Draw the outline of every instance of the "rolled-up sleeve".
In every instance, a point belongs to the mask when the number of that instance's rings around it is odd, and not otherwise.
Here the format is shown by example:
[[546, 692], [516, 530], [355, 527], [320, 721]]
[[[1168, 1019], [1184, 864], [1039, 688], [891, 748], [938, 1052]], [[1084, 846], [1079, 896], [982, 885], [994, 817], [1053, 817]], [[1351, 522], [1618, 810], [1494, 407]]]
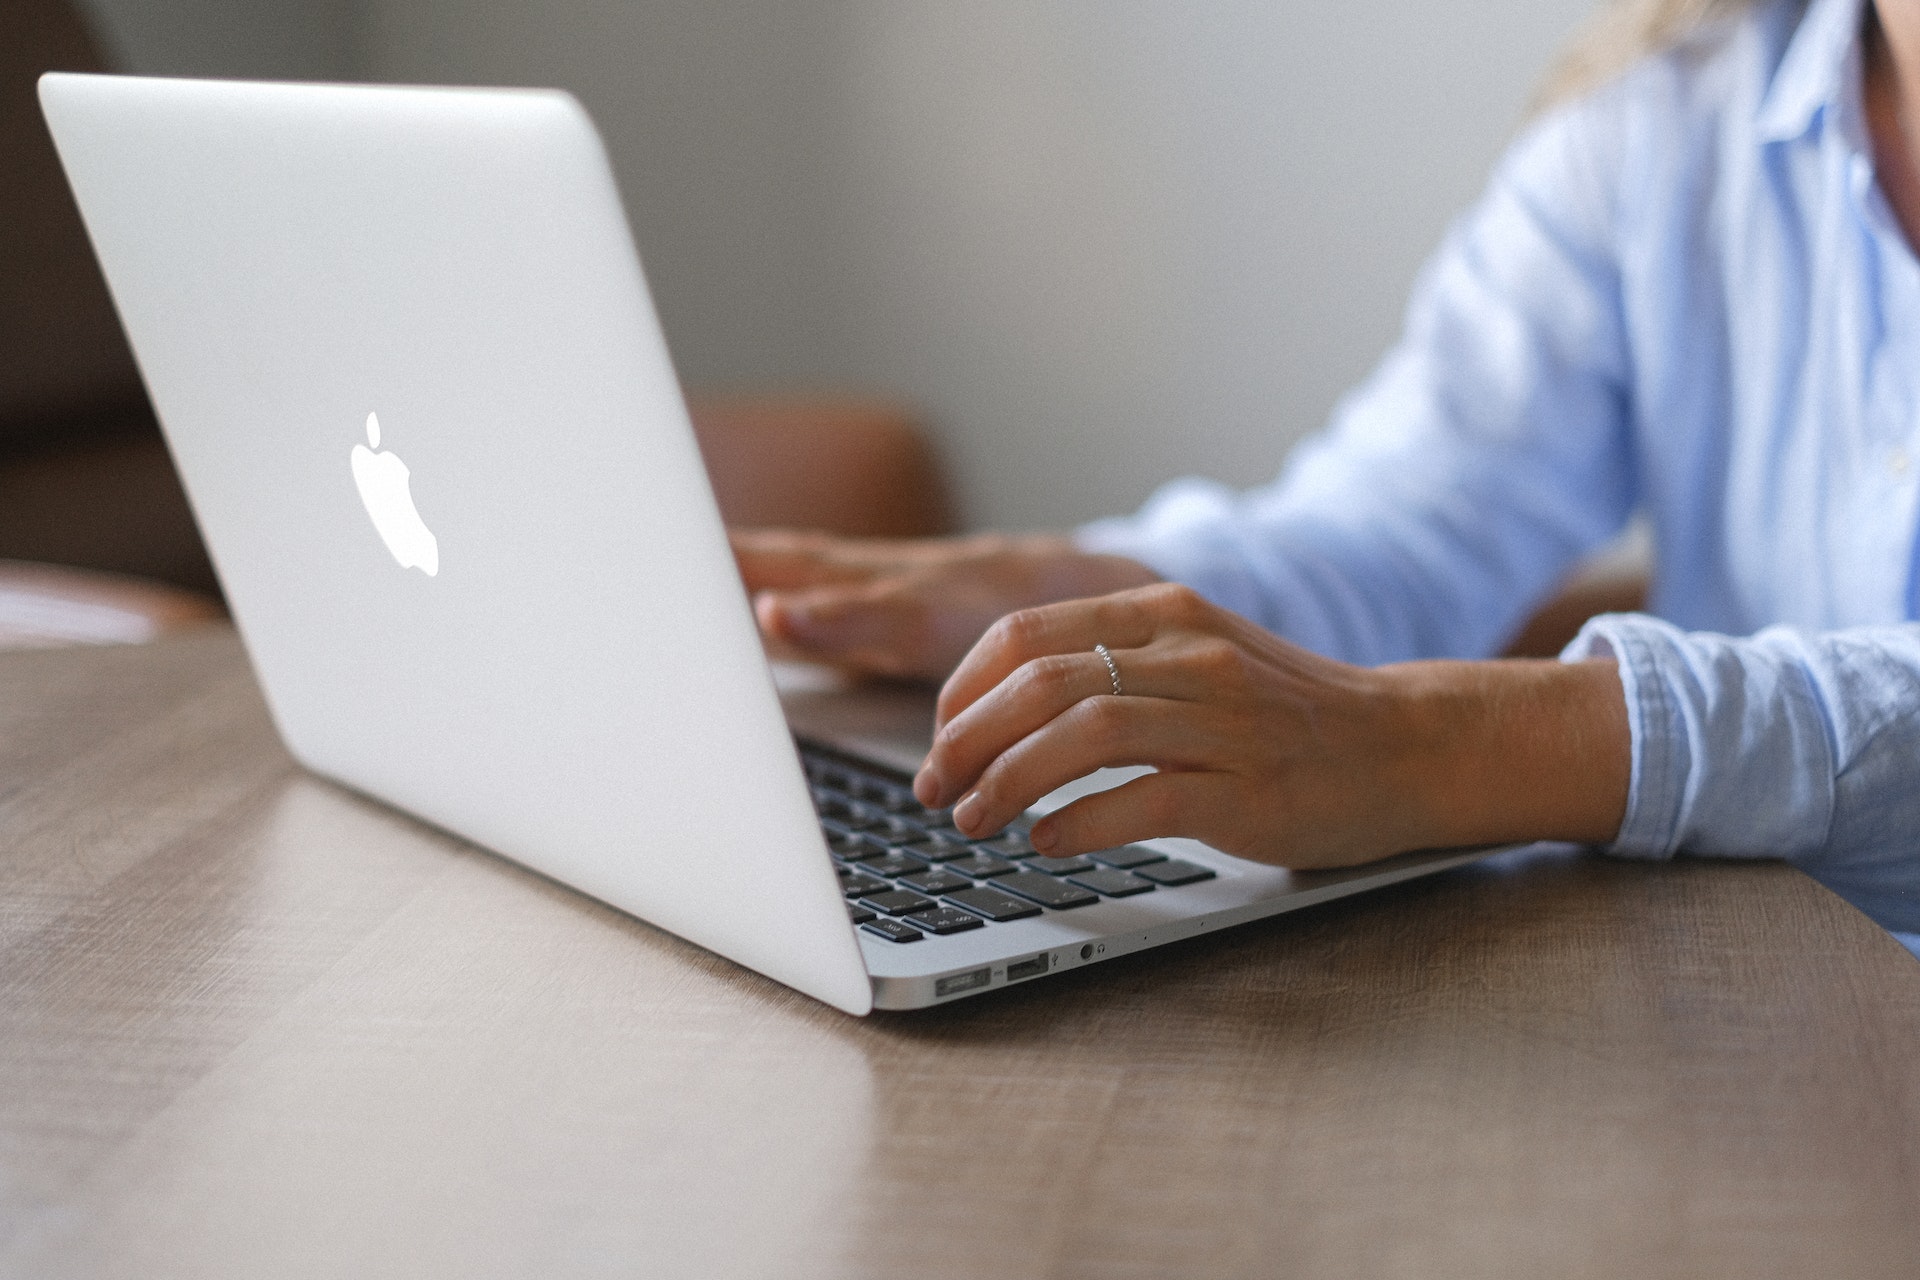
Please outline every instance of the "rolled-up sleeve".
[[1562, 656], [1567, 661], [1608, 656], [1617, 661], [1625, 691], [1632, 744], [1632, 777], [1626, 814], [1612, 852], [1659, 859], [1677, 854], [1786, 857], [1896, 932], [1920, 932], [1920, 789], [1912, 784], [1920, 753], [1920, 624], [1868, 627], [1820, 633], [1773, 627], [1746, 639], [1686, 631], [1642, 615], [1611, 615], [1591, 620]]

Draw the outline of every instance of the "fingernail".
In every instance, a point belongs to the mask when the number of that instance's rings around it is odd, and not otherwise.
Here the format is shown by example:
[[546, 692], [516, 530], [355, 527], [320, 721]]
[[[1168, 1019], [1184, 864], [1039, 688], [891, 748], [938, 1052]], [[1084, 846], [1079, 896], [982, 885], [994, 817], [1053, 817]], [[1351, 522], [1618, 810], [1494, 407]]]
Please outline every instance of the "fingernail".
[[816, 620], [812, 610], [805, 605], [791, 602], [777, 602], [775, 607], [783, 629], [796, 636], [804, 636], [813, 630]]
[[1056, 827], [1051, 821], [1043, 820], [1032, 828], [1029, 833], [1029, 840], [1035, 849], [1044, 853], [1053, 849], [1058, 844], [1058, 835]]
[[922, 804], [930, 808], [936, 807], [941, 788], [937, 776], [929, 766], [924, 766], [916, 775], [912, 785], [916, 799]]
[[965, 797], [954, 810], [953, 819], [955, 825], [965, 832], [971, 832], [976, 829], [984, 804], [977, 792]]

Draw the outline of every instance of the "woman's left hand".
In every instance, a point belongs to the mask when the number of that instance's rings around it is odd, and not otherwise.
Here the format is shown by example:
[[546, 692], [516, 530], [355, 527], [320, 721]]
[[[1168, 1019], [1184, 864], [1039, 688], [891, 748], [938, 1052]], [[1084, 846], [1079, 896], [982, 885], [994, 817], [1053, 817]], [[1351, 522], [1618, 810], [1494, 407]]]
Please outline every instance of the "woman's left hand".
[[[1160, 585], [1011, 613], [988, 631], [948, 680], [940, 698], [935, 744], [914, 785], [928, 806], [955, 805], [955, 824], [974, 837], [998, 830], [1051, 790], [1106, 766], [1145, 765], [1156, 771], [1074, 802], [1035, 824], [1031, 839], [1041, 851], [1064, 856], [1160, 836], [1191, 836], [1227, 853], [1298, 868], [1345, 866], [1416, 848], [1522, 839], [1611, 840], [1624, 810], [1628, 759], [1624, 702], [1613, 662], [1433, 662], [1369, 669], [1342, 664], [1300, 649], [1177, 585]], [[1116, 666], [1122, 692], [1099, 654], [1093, 646], [1105, 644]]]

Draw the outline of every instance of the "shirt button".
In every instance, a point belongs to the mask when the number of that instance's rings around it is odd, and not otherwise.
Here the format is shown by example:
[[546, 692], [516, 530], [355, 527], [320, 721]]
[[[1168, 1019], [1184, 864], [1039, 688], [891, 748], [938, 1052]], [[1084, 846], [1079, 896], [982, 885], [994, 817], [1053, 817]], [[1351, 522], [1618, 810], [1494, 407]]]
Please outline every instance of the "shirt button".
[[1912, 460], [1908, 451], [1901, 447], [1894, 447], [1887, 456], [1887, 466], [1890, 473], [1896, 477], [1905, 477], [1912, 468]]

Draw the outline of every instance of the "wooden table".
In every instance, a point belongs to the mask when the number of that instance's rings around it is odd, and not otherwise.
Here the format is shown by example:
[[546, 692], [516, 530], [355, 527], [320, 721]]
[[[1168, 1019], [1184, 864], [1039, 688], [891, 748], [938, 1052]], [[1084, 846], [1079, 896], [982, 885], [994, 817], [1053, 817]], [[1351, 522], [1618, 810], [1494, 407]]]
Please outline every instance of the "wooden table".
[[473, 848], [297, 772], [276, 743], [236, 641], [217, 629], [150, 646], [15, 654], [0, 659], [0, 1277], [1158, 1276], [1911, 1276], [1920, 1271], [1920, 965], [1850, 908], [1795, 871], [1769, 863], [1649, 866], [1569, 855], [1511, 858], [928, 1013], [851, 1019]]

